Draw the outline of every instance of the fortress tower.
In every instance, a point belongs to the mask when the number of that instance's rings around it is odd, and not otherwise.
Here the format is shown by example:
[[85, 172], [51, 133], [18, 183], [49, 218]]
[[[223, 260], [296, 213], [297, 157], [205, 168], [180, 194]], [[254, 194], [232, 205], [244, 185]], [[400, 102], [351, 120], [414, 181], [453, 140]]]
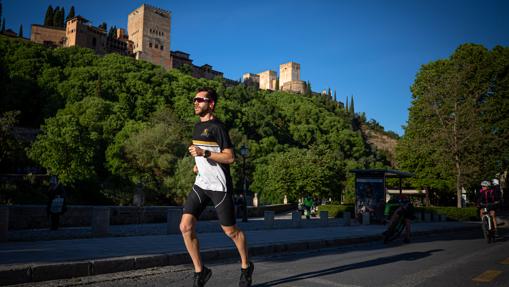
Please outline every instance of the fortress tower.
[[259, 87], [260, 89], [269, 90], [276, 90], [276, 86], [277, 76], [275, 71], [268, 70], [258, 74], [259, 78]]
[[142, 59], [157, 65], [160, 65], [167, 69], [171, 69], [170, 42], [171, 18], [171, 12], [144, 4], [128, 15], [128, 37], [133, 43], [133, 49], [136, 59]]
[[289, 63], [281, 64], [280, 67], [280, 87], [282, 87], [285, 83], [293, 81], [300, 81], [300, 64], [293, 62], [287, 62]]
[[293, 62], [288, 62], [280, 65], [280, 76], [279, 89], [283, 91], [287, 91], [299, 93], [305, 93], [306, 89], [306, 83], [300, 80], [300, 64]]

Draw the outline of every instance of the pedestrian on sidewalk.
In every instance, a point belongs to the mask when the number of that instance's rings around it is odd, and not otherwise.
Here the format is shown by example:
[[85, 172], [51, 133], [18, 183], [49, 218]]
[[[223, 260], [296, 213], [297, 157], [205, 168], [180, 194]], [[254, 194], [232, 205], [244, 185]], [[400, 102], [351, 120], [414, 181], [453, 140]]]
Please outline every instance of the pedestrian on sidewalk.
[[189, 148], [189, 152], [195, 159], [195, 165], [193, 171], [197, 174], [194, 185], [185, 202], [180, 227], [184, 240], [185, 245], [194, 265], [194, 287], [204, 286], [212, 275], [212, 271], [203, 265], [200, 253], [196, 229], [197, 220], [209, 202], [213, 203], [221, 226], [224, 232], [234, 243], [239, 253], [241, 261], [241, 271], [239, 286], [251, 286], [254, 267], [252, 262], [248, 261], [248, 249], [245, 234], [236, 225], [232, 180], [230, 174], [229, 165], [234, 162], [234, 150], [228, 132], [224, 124], [215, 117], [214, 112], [218, 98], [216, 91], [209, 88], [198, 89], [193, 101], [195, 115], [199, 115], [200, 121], [195, 124], [192, 137], [193, 143]]
[[311, 214], [311, 210], [313, 206], [314, 202], [313, 198], [308, 194], [304, 199], [304, 207], [305, 211], [304, 212], [307, 219], [310, 219]]
[[50, 185], [48, 190], [48, 194], [47, 213], [50, 218], [50, 230], [57, 230], [59, 226], [60, 216], [65, 213], [66, 209], [65, 198], [65, 190], [63, 186], [57, 180], [56, 176], [52, 176], [50, 179]]

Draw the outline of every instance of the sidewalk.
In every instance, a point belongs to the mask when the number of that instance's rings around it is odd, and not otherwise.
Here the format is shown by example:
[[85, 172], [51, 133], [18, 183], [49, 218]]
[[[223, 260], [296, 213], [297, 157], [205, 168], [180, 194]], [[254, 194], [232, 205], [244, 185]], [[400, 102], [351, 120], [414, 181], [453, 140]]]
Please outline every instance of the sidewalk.
[[[0, 243], [0, 285], [13, 284], [94, 275], [160, 266], [190, 263], [181, 235], [153, 235], [74, 239], [43, 241]], [[289, 228], [284, 224], [280, 223], [283, 228], [277, 228], [261, 230], [257, 229], [264, 221], [250, 219], [250, 223], [240, 223], [246, 232], [249, 244], [249, 251], [252, 256], [290, 251], [324, 248], [348, 244], [380, 240], [385, 227], [381, 225], [362, 225], [342, 226], [339, 221], [331, 222], [332, 226], [320, 227], [317, 220], [309, 221], [303, 220], [302, 228]], [[199, 222], [204, 230], [199, 236], [202, 254], [205, 261], [238, 257], [232, 241], [221, 232], [204, 232], [216, 222]], [[414, 223], [412, 233], [416, 235], [450, 232], [479, 228], [479, 223], [444, 222]], [[290, 220], [279, 220], [284, 223]]]

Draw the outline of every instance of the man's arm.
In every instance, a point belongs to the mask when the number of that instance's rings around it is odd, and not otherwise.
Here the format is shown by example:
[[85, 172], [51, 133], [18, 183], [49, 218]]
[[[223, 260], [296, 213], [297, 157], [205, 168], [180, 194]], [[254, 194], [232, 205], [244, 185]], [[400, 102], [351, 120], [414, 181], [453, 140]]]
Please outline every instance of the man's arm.
[[[234, 149], [228, 148], [226, 149], [225, 149], [220, 152], [211, 152], [209, 157], [207, 158], [209, 159], [219, 163], [226, 164], [230, 164], [234, 162], [235, 158], [233, 150]], [[194, 145], [190, 145], [189, 150], [190, 154], [194, 157], [199, 156], [204, 156], [204, 152], [206, 151]]]

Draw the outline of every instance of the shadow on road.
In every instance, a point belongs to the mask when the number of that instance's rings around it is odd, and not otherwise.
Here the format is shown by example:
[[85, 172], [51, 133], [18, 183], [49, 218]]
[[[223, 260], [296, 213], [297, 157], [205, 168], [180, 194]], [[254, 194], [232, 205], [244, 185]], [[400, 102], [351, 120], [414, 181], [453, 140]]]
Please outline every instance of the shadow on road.
[[281, 284], [288, 283], [311, 278], [329, 275], [339, 273], [350, 270], [358, 269], [380, 265], [393, 263], [399, 261], [411, 261], [418, 260], [431, 255], [435, 252], [443, 251], [443, 249], [435, 249], [431, 250], [422, 252], [411, 252], [385, 257], [375, 259], [357, 263], [340, 266], [335, 267], [321, 270], [303, 273], [275, 280], [270, 281], [263, 283], [254, 285], [254, 286], [261, 287], [276, 286]]

